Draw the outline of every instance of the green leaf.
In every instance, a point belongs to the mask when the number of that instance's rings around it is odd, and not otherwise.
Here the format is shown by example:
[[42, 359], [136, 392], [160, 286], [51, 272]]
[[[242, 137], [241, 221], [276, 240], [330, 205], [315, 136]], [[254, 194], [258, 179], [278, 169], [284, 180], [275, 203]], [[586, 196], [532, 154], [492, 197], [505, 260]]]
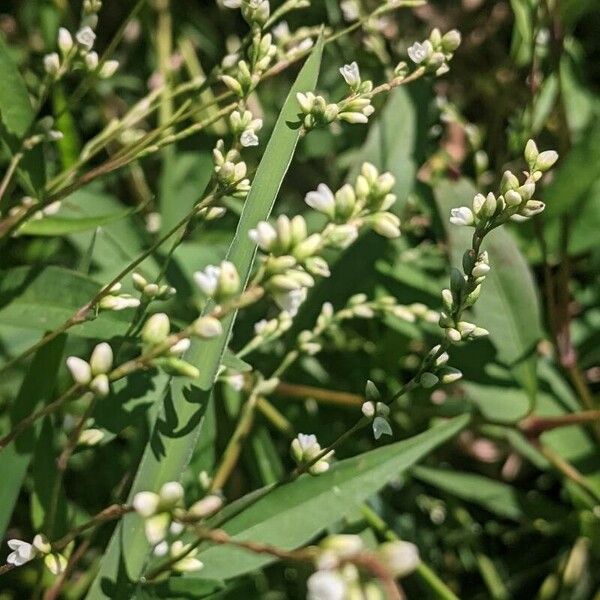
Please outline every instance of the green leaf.
[[247, 372], [252, 371], [252, 366], [243, 360], [237, 357], [230, 349], [226, 349], [223, 355], [222, 364], [229, 369], [239, 372]]
[[479, 505], [500, 517], [517, 521], [525, 519], [545, 518], [555, 520], [566, 516], [559, 506], [548, 500], [538, 492], [524, 493], [510, 485], [478, 474], [420, 466], [416, 466], [411, 473], [418, 479], [453, 495], [459, 499]]
[[[511, 367], [514, 374], [532, 397], [537, 386], [535, 347], [542, 335], [539, 301], [532, 273], [509, 231], [504, 226], [492, 232], [484, 241], [482, 248], [488, 251], [491, 269], [482, 286], [481, 296], [473, 308], [476, 323], [490, 331], [490, 339], [496, 348], [498, 360]], [[477, 190], [468, 180], [461, 180], [457, 182], [441, 182], [434, 191], [439, 213], [447, 232], [453, 266], [460, 267], [464, 250], [470, 247], [471, 231], [468, 227], [453, 226], [449, 222], [450, 209], [463, 205], [470, 205]]]
[[0, 88], [0, 118], [7, 133], [20, 139], [26, 134], [34, 119], [34, 115], [25, 83], [12, 59], [4, 38], [0, 34], [0, 73], [2, 73], [2, 84]]
[[[27, 134], [35, 118], [25, 83], [12, 59], [8, 48], [2, 34], [0, 32], [0, 72], [2, 76], [2, 85], [0, 85], [0, 136], [13, 155], [20, 150], [23, 137]], [[41, 146], [38, 146], [26, 154], [17, 171], [22, 182], [29, 192], [34, 193], [43, 186], [45, 177], [44, 168], [44, 159]]]
[[[166, 394], [164, 414], [159, 415], [141, 462], [130, 493], [130, 499], [139, 491], [156, 490], [166, 481], [179, 479], [188, 463], [202, 430], [205, 412], [217, 372], [231, 332], [236, 315], [231, 315], [223, 321], [224, 334], [219, 338], [206, 342], [195, 341], [185, 359], [201, 368], [201, 377], [194, 382], [181, 378], [174, 380]], [[299, 74], [287, 97], [257, 171], [228, 254], [228, 259], [234, 263], [244, 284], [248, 280], [257, 248], [248, 237], [248, 232], [259, 221], [268, 218], [283, 179], [290, 165], [299, 137], [299, 130], [289, 125], [297, 119], [296, 92], [314, 90], [318, 78], [322, 49], [321, 39]], [[144, 535], [142, 523], [136, 515], [126, 515], [115, 531], [103, 558], [99, 572], [87, 596], [88, 600], [108, 598], [112, 600], [128, 599], [136, 586], [149, 552], [149, 547]]]
[[[333, 523], [352, 511], [392, 480], [408, 469], [443, 443], [451, 439], [467, 425], [470, 416], [463, 415], [407, 440], [400, 441], [334, 464], [329, 471], [316, 477], [305, 475], [290, 483], [275, 488], [226, 522], [221, 527], [235, 539], [258, 541], [290, 550], [304, 545]], [[213, 546], [197, 554], [205, 566], [195, 577], [211, 579], [228, 579], [257, 569], [273, 561], [271, 557], [254, 554], [235, 548]]]
[[[20, 267], [0, 273], [0, 323], [40, 331], [49, 331], [62, 325], [74, 312], [91, 299], [102, 287], [90, 278], [75, 271], [55, 266], [48, 266], [42, 269], [26, 267]], [[121, 312], [103, 312], [96, 319], [74, 327], [69, 330], [73, 335], [104, 339], [123, 334], [127, 328], [132, 310]]]
[[129, 217], [135, 210], [126, 210], [115, 213], [96, 216], [76, 218], [60, 217], [46, 217], [39, 220], [29, 221], [19, 229], [19, 234], [54, 237], [96, 229], [98, 227]]
[[[10, 408], [10, 423], [16, 424], [28, 415], [51, 401], [67, 336], [61, 335], [40, 349], [35, 355], [26, 373], [18, 395]], [[0, 452], [0, 473], [2, 473], [3, 483], [0, 487], [0, 539], [3, 537], [36, 446], [42, 423], [36, 423]]]

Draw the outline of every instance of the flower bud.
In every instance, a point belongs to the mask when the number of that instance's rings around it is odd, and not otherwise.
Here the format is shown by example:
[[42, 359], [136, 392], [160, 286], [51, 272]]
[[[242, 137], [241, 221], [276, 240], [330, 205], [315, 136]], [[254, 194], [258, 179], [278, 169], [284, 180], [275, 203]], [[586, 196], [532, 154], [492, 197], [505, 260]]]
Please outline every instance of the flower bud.
[[430, 372], [424, 372], [420, 377], [420, 383], [425, 389], [433, 387], [437, 384], [439, 380], [437, 376]]
[[63, 56], [67, 54], [73, 47], [73, 39], [69, 31], [65, 27], [60, 27], [58, 31], [58, 46]]
[[535, 142], [531, 138], [527, 143], [524, 152], [524, 157], [526, 161], [532, 170], [539, 155], [539, 152]]
[[548, 170], [555, 164], [558, 159], [558, 153], [554, 151], [550, 150], [548, 151], [540, 152], [535, 163], [535, 169], [544, 172]]
[[372, 227], [375, 232], [385, 237], [392, 239], [396, 238], [400, 236], [400, 219], [395, 215], [389, 212], [381, 212], [374, 215], [372, 221]]
[[152, 345], [157, 345], [165, 341], [170, 331], [170, 321], [168, 316], [164, 313], [157, 313], [148, 318], [141, 332], [141, 337], [144, 343]]
[[171, 375], [188, 377], [194, 379], [199, 377], [200, 373], [196, 367], [181, 359], [174, 357], [167, 358], [162, 358], [155, 360], [156, 364], [162, 368], [166, 373]]
[[223, 500], [218, 494], [210, 494], [194, 503], [190, 508], [188, 512], [193, 518], [202, 519], [210, 516], [220, 510], [223, 505]]
[[440, 369], [439, 373], [440, 381], [444, 384], [449, 384], [454, 382], [462, 378], [462, 373], [460, 370], [450, 367], [445, 367]]
[[363, 550], [364, 546], [363, 542], [360, 536], [351, 534], [337, 534], [326, 537], [320, 544], [321, 548], [331, 551], [339, 557], [344, 559], [360, 553]]
[[143, 292], [145, 288], [148, 284], [148, 281], [140, 274], [136, 272], [135, 271], [132, 275], [132, 281], [134, 286], [137, 291]]
[[52, 53], [45, 55], [43, 61], [45, 70], [48, 75], [55, 76], [58, 72], [60, 68], [60, 59], [57, 53]]
[[110, 77], [114, 75], [117, 70], [119, 66], [119, 62], [116, 60], [106, 60], [102, 66], [98, 74], [100, 78], [105, 79]]
[[394, 577], [403, 577], [413, 572], [420, 564], [420, 560], [418, 548], [412, 543], [398, 540], [384, 543], [378, 547], [377, 552]]
[[361, 411], [365, 417], [369, 418], [373, 418], [375, 415], [375, 405], [372, 401], [368, 401], [363, 403], [361, 407]]
[[220, 271], [217, 288], [218, 294], [225, 297], [232, 296], [238, 292], [240, 285], [240, 279], [235, 265], [229, 261], [223, 261], [220, 266]]
[[175, 506], [183, 499], [184, 493], [183, 487], [179, 482], [171, 481], [163, 484], [159, 491], [159, 495], [161, 508], [171, 508]]
[[507, 205], [511, 207], [519, 206], [522, 203], [523, 199], [520, 194], [516, 191], [511, 189], [506, 192], [504, 196]]
[[442, 36], [441, 43], [442, 47], [445, 52], [453, 52], [460, 46], [461, 42], [461, 35], [459, 31], [455, 29], [452, 29]]
[[156, 514], [160, 501], [159, 495], [153, 492], [146, 491], [135, 494], [132, 504], [135, 511], [142, 517], [147, 518]]
[[74, 356], [67, 357], [66, 363], [72, 377], [75, 382], [81, 385], [86, 385], [90, 383], [92, 377], [92, 373], [90, 365], [82, 359]]
[[511, 172], [507, 170], [503, 174], [500, 186], [501, 191], [504, 195], [508, 190], [515, 190], [520, 186], [518, 178]]
[[91, 381], [90, 386], [90, 390], [94, 392], [97, 396], [102, 397], [106, 397], [110, 391], [109, 380], [106, 374], [99, 374]]
[[200, 317], [194, 321], [194, 332], [197, 336], [208, 339], [223, 334], [223, 327], [220, 320], [208, 315], [204, 317]]
[[91, 371], [93, 375], [105, 374], [111, 370], [113, 362], [113, 352], [111, 347], [107, 342], [102, 342], [95, 347], [92, 353], [90, 360]]

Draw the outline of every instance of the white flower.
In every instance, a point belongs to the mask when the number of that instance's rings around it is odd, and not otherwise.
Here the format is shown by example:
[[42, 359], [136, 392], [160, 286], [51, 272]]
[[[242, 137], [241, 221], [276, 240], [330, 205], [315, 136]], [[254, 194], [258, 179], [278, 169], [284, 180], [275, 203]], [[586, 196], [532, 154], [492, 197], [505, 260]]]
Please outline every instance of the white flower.
[[210, 296], [216, 292], [220, 273], [220, 268], [213, 265], [209, 265], [202, 271], [194, 272], [193, 277], [195, 282], [198, 287], [205, 295]]
[[66, 363], [72, 377], [75, 382], [81, 385], [86, 385], [90, 383], [92, 376], [91, 365], [79, 357], [71, 356], [67, 358]]
[[457, 225], [472, 225], [474, 221], [474, 216], [472, 211], [468, 207], [464, 207], [453, 208], [451, 211], [450, 223]]
[[307, 294], [306, 288], [298, 288], [300, 289], [291, 290], [287, 292], [277, 294], [273, 297], [282, 310], [288, 313], [292, 317], [296, 315], [301, 304], [305, 301]]
[[259, 140], [254, 130], [248, 129], [241, 134], [240, 138], [240, 142], [243, 147], [251, 147], [259, 145]]
[[305, 201], [308, 206], [333, 218], [335, 211], [335, 198], [330, 188], [326, 184], [322, 183], [317, 186], [317, 190], [315, 191], [308, 192], [305, 197]]
[[345, 65], [341, 68], [339, 70], [341, 74], [346, 82], [351, 88], [355, 88], [359, 86], [361, 82], [360, 72], [358, 65], [355, 61]]
[[410, 58], [415, 64], [419, 64], [424, 61], [427, 57], [428, 53], [428, 49], [425, 43], [422, 44], [418, 42], [416, 42], [406, 50]]
[[341, 575], [334, 571], [324, 571], [316, 571], [308, 578], [307, 582], [308, 600], [343, 600], [346, 596], [346, 585]]
[[18, 567], [34, 559], [37, 554], [37, 550], [32, 544], [16, 539], [12, 539], [7, 542], [10, 549], [14, 551], [7, 556], [7, 563]]
[[277, 232], [267, 221], [260, 221], [255, 228], [249, 231], [249, 237], [254, 242], [264, 251], [269, 251], [273, 243], [277, 238]]
[[76, 39], [78, 43], [85, 51], [89, 51], [92, 49], [96, 36], [93, 30], [89, 26], [85, 26], [79, 30], [76, 34]]

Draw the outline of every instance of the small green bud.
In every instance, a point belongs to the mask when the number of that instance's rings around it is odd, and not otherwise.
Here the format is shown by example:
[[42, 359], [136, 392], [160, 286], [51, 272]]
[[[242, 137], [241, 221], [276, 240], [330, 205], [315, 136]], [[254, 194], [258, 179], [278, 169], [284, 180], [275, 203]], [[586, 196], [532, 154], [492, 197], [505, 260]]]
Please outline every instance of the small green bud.
[[168, 358], [161, 358], [155, 360], [156, 365], [160, 367], [168, 374], [176, 376], [183, 376], [193, 378], [198, 378], [200, 374], [199, 370], [197, 368], [183, 360], [175, 357], [170, 357]]
[[496, 198], [494, 194], [490, 192], [487, 196], [481, 208], [480, 213], [480, 217], [485, 218], [489, 218], [493, 216], [496, 212], [498, 204]]
[[509, 190], [515, 190], [520, 186], [518, 178], [511, 172], [511, 171], [506, 170], [503, 175], [501, 181], [500, 188], [503, 195]]
[[90, 386], [90, 390], [94, 392], [97, 396], [104, 397], [108, 395], [110, 390], [109, 387], [109, 382], [108, 378], [106, 374], [99, 374], [91, 381]]
[[457, 381], [462, 378], [462, 373], [460, 370], [450, 367], [445, 367], [440, 369], [439, 373], [440, 381], [444, 384], [449, 384]]
[[455, 299], [460, 299], [465, 288], [465, 279], [463, 274], [456, 268], [452, 268], [451, 272], [450, 283], [450, 288]]
[[452, 313], [454, 304], [453, 297], [451, 290], [446, 288], [442, 290], [442, 300], [444, 308], [447, 313]]
[[437, 384], [439, 380], [437, 376], [430, 372], [424, 372], [420, 377], [420, 382], [421, 386], [427, 389], [433, 387]]

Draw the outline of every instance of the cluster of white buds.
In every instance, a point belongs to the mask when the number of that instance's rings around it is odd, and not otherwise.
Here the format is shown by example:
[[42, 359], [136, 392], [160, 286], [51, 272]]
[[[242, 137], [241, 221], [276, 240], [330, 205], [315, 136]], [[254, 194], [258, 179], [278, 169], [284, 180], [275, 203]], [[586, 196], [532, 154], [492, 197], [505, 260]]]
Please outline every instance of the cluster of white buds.
[[211, 265], [207, 266], [203, 271], [198, 271], [193, 274], [194, 281], [203, 294], [208, 297], [213, 299], [217, 302], [222, 302], [230, 298], [238, 293], [240, 288], [240, 277], [234, 264], [226, 260], [221, 262], [219, 266]]
[[293, 322], [292, 317], [289, 312], [282, 310], [277, 317], [268, 320], [264, 319], [254, 324], [254, 335], [251, 339], [237, 355], [245, 355], [274, 341], [281, 337], [285, 332], [289, 330]]
[[241, 160], [239, 152], [234, 148], [226, 152], [223, 140], [219, 140], [213, 151], [214, 170], [219, 188], [222, 194], [244, 199], [247, 195], [250, 189], [250, 180], [246, 178], [247, 170], [247, 166], [245, 162]]
[[171, 570], [182, 573], [200, 570], [203, 566], [202, 562], [196, 558], [197, 551], [178, 538], [185, 530], [187, 525], [193, 525], [204, 520], [219, 511], [223, 505], [223, 498], [216, 494], [210, 494], [200, 499], [186, 509], [183, 504], [184, 496], [184, 490], [180, 483], [173, 481], [163, 484], [158, 493], [147, 491], [139, 492], [134, 496], [132, 504], [133, 508], [138, 515], [144, 519], [145, 534], [150, 544], [154, 546], [153, 552], [155, 556], [164, 556], [169, 555], [174, 561], [170, 566]]
[[461, 35], [459, 31], [453, 29], [442, 35], [439, 29], [434, 28], [431, 33], [428, 39], [422, 42], [416, 42], [408, 48], [407, 52], [410, 59], [416, 64], [420, 66], [425, 67], [427, 71], [432, 72], [439, 76], [445, 74], [449, 69], [448, 63], [452, 58], [454, 53], [461, 43]]
[[98, 396], [103, 397], [107, 396], [110, 390], [108, 373], [110, 373], [113, 363], [113, 352], [111, 347], [107, 342], [102, 342], [95, 347], [88, 362], [76, 356], [71, 356], [67, 358], [66, 363], [73, 379], [79, 385], [85, 386], [92, 392]]
[[21, 566], [39, 557], [43, 557], [44, 564], [53, 575], [59, 575], [64, 572], [67, 564], [67, 559], [61, 554], [53, 550], [51, 545], [43, 534], [36, 534], [31, 543], [16, 539], [7, 540], [7, 544], [12, 551], [7, 558], [7, 564], [17, 567]]
[[231, 74], [222, 74], [220, 78], [227, 88], [241, 99], [247, 98], [250, 93], [254, 90], [260, 81], [262, 75], [269, 67], [277, 52], [277, 47], [272, 42], [272, 37], [269, 33], [262, 35], [259, 30], [254, 36], [251, 44], [248, 50], [247, 60], [242, 59], [234, 63], [235, 69], [231, 71]]
[[269, 19], [271, 10], [269, 0], [222, 0], [223, 5], [227, 8], [232, 9], [241, 9], [242, 15], [248, 24], [259, 28], [263, 27], [268, 20]]
[[336, 534], [327, 537], [321, 542], [316, 560], [317, 571], [310, 576], [307, 581], [308, 600], [343, 600], [349, 598], [367, 598], [371, 600], [382, 600], [386, 597], [377, 581], [360, 571], [353, 562], [367, 556], [381, 564], [393, 577], [404, 577], [414, 571], [420, 564], [419, 549], [412, 543], [398, 540], [383, 543], [373, 550], [366, 548], [361, 536], [350, 534]]
[[184, 493], [183, 488], [179, 482], [172, 481], [163, 484], [158, 493], [147, 491], [139, 492], [134, 496], [132, 504], [134, 509], [145, 521], [145, 532], [148, 542], [154, 546], [165, 540], [174, 519], [174, 509], [182, 504]]
[[359, 231], [364, 226], [369, 227], [381, 235], [392, 238], [400, 234], [400, 222], [397, 216], [387, 211], [395, 201], [395, 195], [390, 193], [396, 181], [390, 173], [379, 174], [373, 165], [365, 162], [354, 186], [347, 184], [334, 194], [325, 184], [319, 185], [316, 191], [307, 193], [305, 200], [310, 207], [326, 215], [329, 220], [320, 233], [309, 234], [305, 219], [300, 215], [290, 218], [284, 215], [280, 216], [273, 225], [262, 220], [248, 234], [265, 254], [262, 258], [262, 273], [265, 287], [272, 295], [281, 308], [294, 316], [306, 296], [307, 289], [314, 285], [314, 276], [329, 276], [329, 266], [320, 254], [326, 247], [345, 248], [357, 239]]
[[379, 391], [375, 384], [370, 380], [368, 380], [365, 389], [365, 397], [366, 399], [361, 408], [361, 411], [365, 417], [372, 420], [372, 427], [374, 436], [377, 441], [383, 435], [392, 435], [392, 430], [388, 418], [390, 409], [388, 405], [381, 401], [381, 396]]
[[[8, 212], [9, 216], [18, 217], [23, 215], [26, 213], [40, 201], [30, 196], [24, 196], [17, 205], [10, 208]], [[32, 216], [31, 215], [32, 220], [40, 220], [46, 217], [56, 214], [60, 209], [61, 205], [61, 201], [56, 201], [47, 205], [42, 209], [34, 212]]]
[[[449, 358], [448, 352], [442, 351], [441, 345], [436, 345], [429, 352], [424, 363], [424, 369], [419, 378], [419, 383], [423, 388], [428, 389], [438, 385], [438, 383], [445, 384], [454, 383], [462, 378], [462, 372], [459, 370], [447, 365]], [[473, 336], [478, 338], [478, 335]]]
[[346, 184], [334, 194], [325, 184], [320, 184], [316, 190], [307, 194], [305, 200], [308, 205], [329, 217], [334, 224], [329, 226], [329, 234], [334, 240], [337, 236], [334, 225], [350, 226], [357, 230], [360, 226], [365, 225], [384, 237], [393, 238], [400, 236], [400, 221], [397, 216], [387, 210], [396, 202], [396, 196], [391, 192], [395, 184], [395, 177], [389, 172], [380, 174], [376, 168], [371, 163], [364, 163], [354, 185]]
[[105, 60], [101, 66], [98, 55], [93, 49], [96, 38], [95, 28], [98, 22], [98, 14], [102, 5], [101, 0], [86, 0], [83, 4], [80, 26], [74, 36], [64, 27], [59, 28], [57, 43], [59, 52], [53, 52], [46, 55], [43, 60], [46, 73], [55, 80], [62, 78], [76, 60], [86, 71], [95, 73], [99, 78], [104, 79], [111, 77], [118, 70], [119, 63], [115, 60]]
[[[303, 467], [311, 463], [315, 458], [321, 454], [322, 449], [314, 434], [304, 434], [300, 433], [291, 443], [291, 453], [296, 463], [299, 467]], [[331, 451], [310, 466], [306, 471], [312, 475], [317, 475], [325, 472], [329, 469], [331, 460], [335, 451]]]
[[474, 238], [479, 243], [464, 253], [462, 263], [464, 274], [456, 268], [451, 271], [450, 288], [442, 291], [444, 310], [441, 314], [439, 324], [445, 331], [447, 339], [454, 343], [488, 334], [487, 330], [461, 319], [463, 310], [473, 305], [480, 295], [482, 283], [491, 269], [487, 252], [476, 250], [486, 234], [510, 220], [521, 222], [543, 211], [545, 205], [540, 201], [533, 199], [536, 188], [536, 184], [558, 159], [558, 154], [554, 151], [539, 152], [534, 141], [529, 139], [523, 154], [530, 170], [524, 173], [525, 179], [522, 183], [512, 171], [505, 171], [501, 180], [499, 194], [476, 194], [472, 203], [472, 207], [462, 206], [451, 210], [450, 222], [455, 225], [471, 226], [475, 229]]
[[175, 288], [165, 284], [159, 285], [155, 283], [150, 283], [139, 273], [132, 273], [132, 279], [135, 289], [141, 292], [142, 296], [146, 301], [157, 300], [166, 300], [172, 297], [177, 293]]
[[123, 294], [119, 293], [122, 287], [122, 283], [117, 283], [110, 287], [109, 293], [103, 296], [101, 300], [98, 303], [98, 309], [103, 310], [120, 311], [129, 308], [137, 308], [140, 304], [140, 300], [128, 294]]
[[368, 122], [368, 118], [373, 114], [374, 108], [371, 103], [371, 93], [373, 89], [373, 84], [371, 80], [362, 81], [357, 63], [353, 62], [340, 68], [340, 72], [350, 89], [349, 96], [336, 103], [328, 103], [323, 96], [309, 92], [296, 94], [301, 110], [300, 116], [304, 127], [307, 130], [326, 126], [336, 121], [343, 121], [353, 124], [364, 124]]
[[301, 27], [292, 33], [286, 21], [282, 21], [273, 28], [272, 32], [274, 37], [277, 42], [278, 57], [282, 60], [288, 60], [301, 53], [309, 50], [313, 47], [314, 42], [311, 36], [316, 33], [313, 29], [306, 27]]
[[[141, 338], [146, 350], [158, 355], [152, 359], [152, 364], [163, 369], [167, 374], [195, 378], [199, 377], [199, 370], [195, 367], [181, 358], [189, 348], [191, 344], [191, 338], [180, 334], [170, 343], [171, 324], [168, 316], [164, 313], [155, 313], [146, 320], [141, 332]], [[222, 326], [219, 320], [209, 315], [198, 317], [189, 330], [191, 335], [197, 336], [203, 339], [209, 339], [222, 334]]]
[[250, 111], [246, 110], [242, 112], [237, 110], [231, 113], [229, 120], [232, 133], [243, 147], [248, 147], [257, 146], [259, 142], [256, 132], [262, 128], [264, 122], [259, 118], [254, 118]]

